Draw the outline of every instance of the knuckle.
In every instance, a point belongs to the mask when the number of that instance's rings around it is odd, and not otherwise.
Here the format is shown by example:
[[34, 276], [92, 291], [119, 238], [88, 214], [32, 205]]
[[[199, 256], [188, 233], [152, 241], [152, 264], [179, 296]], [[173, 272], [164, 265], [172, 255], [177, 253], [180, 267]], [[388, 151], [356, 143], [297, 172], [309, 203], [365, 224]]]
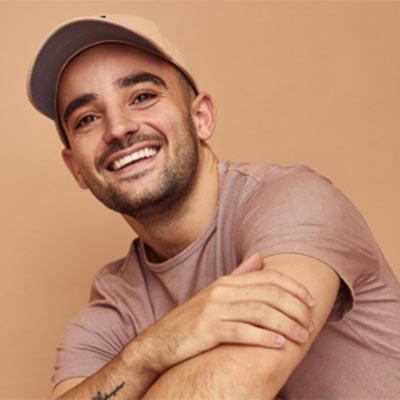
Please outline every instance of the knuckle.
[[298, 297], [304, 298], [308, 293], [306, 287], [296, 281], [294, 281], [294, 290]]
[[201, 320], [209, 317], [214, 313], [214, 303], [209, 301], [204, 304], [200, 313]]
[[241, 338], [241, 331], [238, 325], [232, 324], [229, 330], [230, 339], [236, 342], [237, 340], [238, 342]]
[[269, 301], [271, 304], [279, 309], [291, 307], [291, 305], [293, 297], [292, 295], [281, 288], [274, 285], [270, 287], [269, 292]]
[[265, 321], [269, 321], [270, 317], [269, 313], [270, 314], [268, 309], [255, 308], [254, 312], [251, 319], [253, 323], [259, 326], [266, 326], [267, 322]]
[[207, 335], [210, 333], [209, 326], [207, 319], [207, 318], [204, 317], [204, 315], [200, 315], [195, 324], [195, 332], [201, 335]]
[[282, 330], [283, 321], [282, 317], [279, 313], [273, 312], [267, 312], [268, 321], [271, 328], [275, 330], [280, 331]]
[[223, 290], [222, 286], [219, 284], [214, 284], [210, 289], [208, 295], [208, 301], [212, 302], [218, 300], [216, 299], [220, 298], [222, 290]]
[[303, 306], [301, 306], [301, 309], [299, 313], [301, 320], [302, 321], [308, 323], [311, 317], [311, 315], [310, 311], [307, 307]]
[[276, 286], [272, 285], [270, 288], [269, 292], [271, 299], [274, 303], [279, 304], [283, 301], [285, 300], [286, 294], [282, 289]]
[[296, 322], [289, 319], [284, 315], [282, 314], [276, 314], [272, 322], [273, 326], [273, 330], [284, 335], [286, 335], [293, 336], [296, 328], [297, 324]]
[[301, 328], [295, 321], [290, 321], [287, 325], [287, 330], [290, 335], [291, 333], [291, 336], [296, 336]]
[[291, 308], [287, 308], [289, 309], [291, 317], [303, 324], [308, 322], [311, 316], [310, 310], [299, 300], [295, 298], [292, 298], [291, 302], [287, 305]]
[[279, 280], [280, 279], [284, 276], [281, 272], [277, 271], [278, 270], [270, 269], [269, 268], [264, 270], [266, 274], [267, 277], [273, 279]]
[[229, 276], [223, 276], [219, 278], [215, 281], [216, 286], [220, 285], [224, 285], [228, 283], [229, 279]]

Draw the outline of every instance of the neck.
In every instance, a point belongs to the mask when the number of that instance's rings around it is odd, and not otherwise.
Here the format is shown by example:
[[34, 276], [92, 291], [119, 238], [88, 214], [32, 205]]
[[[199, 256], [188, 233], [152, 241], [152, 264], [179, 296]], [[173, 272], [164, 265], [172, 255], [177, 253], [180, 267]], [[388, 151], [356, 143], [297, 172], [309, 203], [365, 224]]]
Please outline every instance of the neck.
[[207, 144], [202, 144], [200, 150], [199, 164], [195, 183], [192, 190], [178, 208], [173, 210], [167, 210], [156, 217], [148, 218], [139, 221], [128, 216], [124, 215], [124, 218], [134, 231], [142, 238], [148, 249], [147, 253], [150, 260], [154, 262], [159, 262], [171, 258], [180, 252], [196, 240], [205, 229], [211, 220], [217, 205], [218, 199], [218, 159]]

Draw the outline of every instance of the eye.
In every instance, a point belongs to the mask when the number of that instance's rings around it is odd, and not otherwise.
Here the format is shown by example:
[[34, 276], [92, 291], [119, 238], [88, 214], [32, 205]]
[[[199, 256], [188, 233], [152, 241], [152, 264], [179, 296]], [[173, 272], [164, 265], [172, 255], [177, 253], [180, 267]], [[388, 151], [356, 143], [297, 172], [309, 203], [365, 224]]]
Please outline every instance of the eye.
[[75, 129], [78, 129], [83, 127], [91, 123], [97, 119], [98, 117], [92, 114], [88, 114], [79, 120], [77, 124], [75, 125]]
[[133, 104], [137, 104], [142, 103], [146, 101], [150, 100], [156, 96], [155, 94], [145, 92], [140, 94], [133, 99]]

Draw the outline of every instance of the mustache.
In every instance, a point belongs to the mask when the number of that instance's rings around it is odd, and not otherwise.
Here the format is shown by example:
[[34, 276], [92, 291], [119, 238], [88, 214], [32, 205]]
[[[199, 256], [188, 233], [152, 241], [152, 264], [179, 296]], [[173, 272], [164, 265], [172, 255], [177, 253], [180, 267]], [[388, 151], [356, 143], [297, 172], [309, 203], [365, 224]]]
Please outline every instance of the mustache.
[[98, 171], [103, 167], [107, 159], [113, 154], [119, 151], [126, 149], [135, 145], [142, 142], [150, 141], [154, 141], [158, 142], [161, 146], [167, 143], [166, 139], [163, 135], [156, 133], [144, 133], [139, 132], [139, 133], [125, 135], [123, 139], [118, 139], [116, 138], [112, 139], [103, 153], [97, 160], [95, 164]]

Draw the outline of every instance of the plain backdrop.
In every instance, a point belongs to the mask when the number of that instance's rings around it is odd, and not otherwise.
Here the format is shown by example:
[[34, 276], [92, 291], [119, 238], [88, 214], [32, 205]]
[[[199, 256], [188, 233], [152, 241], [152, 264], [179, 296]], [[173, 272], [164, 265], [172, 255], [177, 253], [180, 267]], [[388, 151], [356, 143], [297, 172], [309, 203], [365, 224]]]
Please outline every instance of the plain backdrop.
[[108, 13], [130, 13], [152, 18], [181, 49], [195, 70], [200, 86], [214, 95], [218, 108], [218, 127], [211, 143], [221, 159], [243, 160], [261, 163], [306, 164], [327, 176], [348, 196], [363, 214], [394, 270], [400, 276], [399, 232], [400, 216], [399, 150], [400, 146], [400, 2], [313, 1], [238, 2], [98, 1], [48, 1], [0, 1], [1, 81], [0, 125], [1, 219], [2, 268], [1, 272], [0, 399], [43, 399], [49, 389], [56, 345], [69, 318], [87, 302], [92, 277], [103, 264], [125, 255], [134, 235], [120, 217], [103, 207], [86, 191], [79, 190], [63, 164], [60, 154], [62, 148], [52, 123], [32, 109], [25, 96], [26, 74], [34, 54], [48, 32], [64, 20], [77, 16]]

